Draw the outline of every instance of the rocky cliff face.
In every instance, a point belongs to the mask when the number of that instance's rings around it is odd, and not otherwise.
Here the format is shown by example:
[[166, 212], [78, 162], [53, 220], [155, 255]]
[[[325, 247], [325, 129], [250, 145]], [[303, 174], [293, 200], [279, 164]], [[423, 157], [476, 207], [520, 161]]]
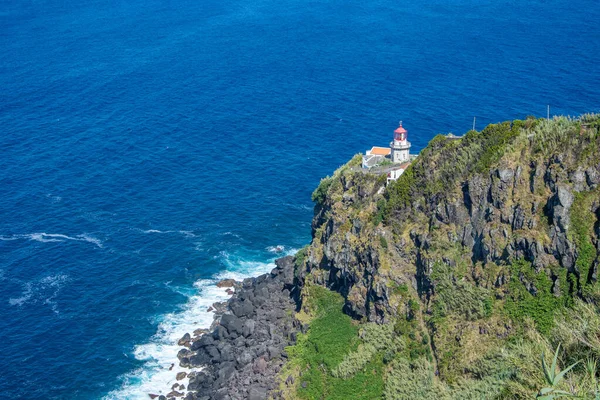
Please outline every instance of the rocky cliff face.
[[[570, 289], [580, 295], [584, 286], [595, 282], [600, 261], [596, 253], [590, 268], [576, 263], [579, 251], [571, 226], [572, 207], [586, 207], [579, 211], [595, 222], [589, 238], [596, 249], [600, 249], [598, 217], [600, 213], [597, 188], [600, 183], [600, 162], [593, 156], [599, 147], [596, 130], [566, 119], [553, 125], [537, 120], [538, 128], [509, 124], [506, 129], [518, 132], [490, 167], [480, 172], [473, 172], [472, 165], [477, 159], [463, 161], [469, 146], [450, 139], [436, 138], [408, 173], [410, 177], [401, 177], [396, 186], [406, 185], [409, 201], [386, 211], [385, 204], [394, 201], [389, 189], [383, 194], [376, 194], [385, 183], [376, 175], [371, 175], [350, 167], [341, 168], [333, 177], [323, 202], [316, 205], [313, 226], [313, 241], [307, 252], [306, 272], [310, 272], [314, 281], [339, 291], [346, 299], [346, 310], [356, 318], [384, 322], [398, 313], [398, 304], [393, 301], [394, 286], [407, 283], [414, 288], [426, 306], [435, 292], [435, 283], [431, 276], [435, 263], [442, 262], [454, 268], [460, 263], [467, 264], [472, 280], [480, 282], [488, 265], [508, 265], [512, 260], [521, 259], [532, 263], [537, 272], [548, 269], [555, 293], [570, 282], [560, 282], [572, 274], [576, 286]], [[500, 270], [492, 283], [499, 287], [508, 281], [508, 270]], [[379, 223], [377, 213], [387, 213], [385, 222]], [[438, 191], [427, 186], [440, 185]], [[594, 198], [589, 201], [582, 200], [586, 196]], [[449, 171], [435, 171], [444, 167]]]

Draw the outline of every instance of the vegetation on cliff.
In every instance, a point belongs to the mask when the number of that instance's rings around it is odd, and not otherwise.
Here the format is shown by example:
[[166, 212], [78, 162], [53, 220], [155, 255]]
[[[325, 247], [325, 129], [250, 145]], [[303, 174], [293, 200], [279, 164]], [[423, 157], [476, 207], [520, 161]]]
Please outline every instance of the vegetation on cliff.
[[[600, 116], [586, 115], [578, 118], [557, 117], [550, 121], [532, 118], [490, 125], [482, 131], [470, 131], [460, 140], [437, 135], [401, 177], [382, 191], [386, 178], [360, 170], [355, 159], [321, 182], [312, 197], [316, 201], [312, 243], [296, 257], [296, 278], [302, 285], [302, 309], [295, 317], [305, 326], [295, 345], [287, 349], [289, 360], [280, 375], [283, 396], [292, 399], [382, 398], [387, 399], [475, 399], [533, 398], [537, 395], [560, 397], [560, 391], [585, 398], [595, 398], [598, 390], [596, 360], [600, 355], [600, 287], [597, 283], [600, 248]], [[557, 371], [582, 360], [549, 388], [548, 366], [558, 344]], [[546, 375], [540, 357], [547, 357]]]

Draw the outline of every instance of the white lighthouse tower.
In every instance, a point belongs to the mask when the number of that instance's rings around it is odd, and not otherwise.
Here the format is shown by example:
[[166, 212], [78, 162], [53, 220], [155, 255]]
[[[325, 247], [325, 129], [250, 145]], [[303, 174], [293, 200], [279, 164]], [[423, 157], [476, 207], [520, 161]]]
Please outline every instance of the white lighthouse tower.
[[390, 144], [391, 152], [391, 156], [392, 162], [397, 163], [401, 163], [406, 162], [410, 160], [410, 154], [409, 154], [411, 145], [407, 138], [407, 130], [402, 127], [402, 121], [400, 121], [399, 126], [394, 132], [394, 140]]

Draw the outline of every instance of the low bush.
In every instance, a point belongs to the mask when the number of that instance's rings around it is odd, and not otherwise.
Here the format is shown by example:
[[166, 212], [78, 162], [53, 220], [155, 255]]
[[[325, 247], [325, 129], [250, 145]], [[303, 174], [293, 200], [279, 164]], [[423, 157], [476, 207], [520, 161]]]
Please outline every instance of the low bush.
[[326, 199], [328, 190], [333, 183], [334, 179], [333, 177], [326, 177], [321, 180], [319, 186], [315, 189], [311, 196], [311, 200], [318, 204], [323, 204]]

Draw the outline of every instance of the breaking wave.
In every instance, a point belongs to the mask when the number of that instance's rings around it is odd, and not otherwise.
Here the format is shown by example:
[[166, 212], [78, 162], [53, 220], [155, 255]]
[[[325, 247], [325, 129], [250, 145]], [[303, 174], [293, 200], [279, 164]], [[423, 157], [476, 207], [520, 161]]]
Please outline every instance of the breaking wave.
[[[187, 301], [178, 311], [163, 315], [159, 318], [160, 322], [156, 333], [147, 343], [136, 345], [132, 353], [136, 359], [145, 362], [143, 366], [120, 377], [122, 384], [120, 388], [111, 392], [104, 397], [105, 400], [147, 400], [149, 394], [165, 395], [171, 391], [172, 386], [176, 383], [188, 386], [188, 378], [177, 381], [176, 376], [178, 372], [190, 372], [196, 369], [180, 368], [177, 354], [182, 347], [176, 343], [185, 333], [200, 334], [202, 329], [208, 329], [213, 322], [213, 313], [207, 310], [215, 303], [225, 301], [230, 297], [226, 288], [217, 288], [216, 283], [224, 279], [230, 279], [241, 280], [271, 271], [275, 267], [274, 258], [264, 261], [248, 260], [223, 251], [220, 256], [226, 270], [209, 279], [201, 279], [194, 283], [195, 293], [189, 296]], [[279, 256], [293, 255], [297, 249], [288, 249]]]

